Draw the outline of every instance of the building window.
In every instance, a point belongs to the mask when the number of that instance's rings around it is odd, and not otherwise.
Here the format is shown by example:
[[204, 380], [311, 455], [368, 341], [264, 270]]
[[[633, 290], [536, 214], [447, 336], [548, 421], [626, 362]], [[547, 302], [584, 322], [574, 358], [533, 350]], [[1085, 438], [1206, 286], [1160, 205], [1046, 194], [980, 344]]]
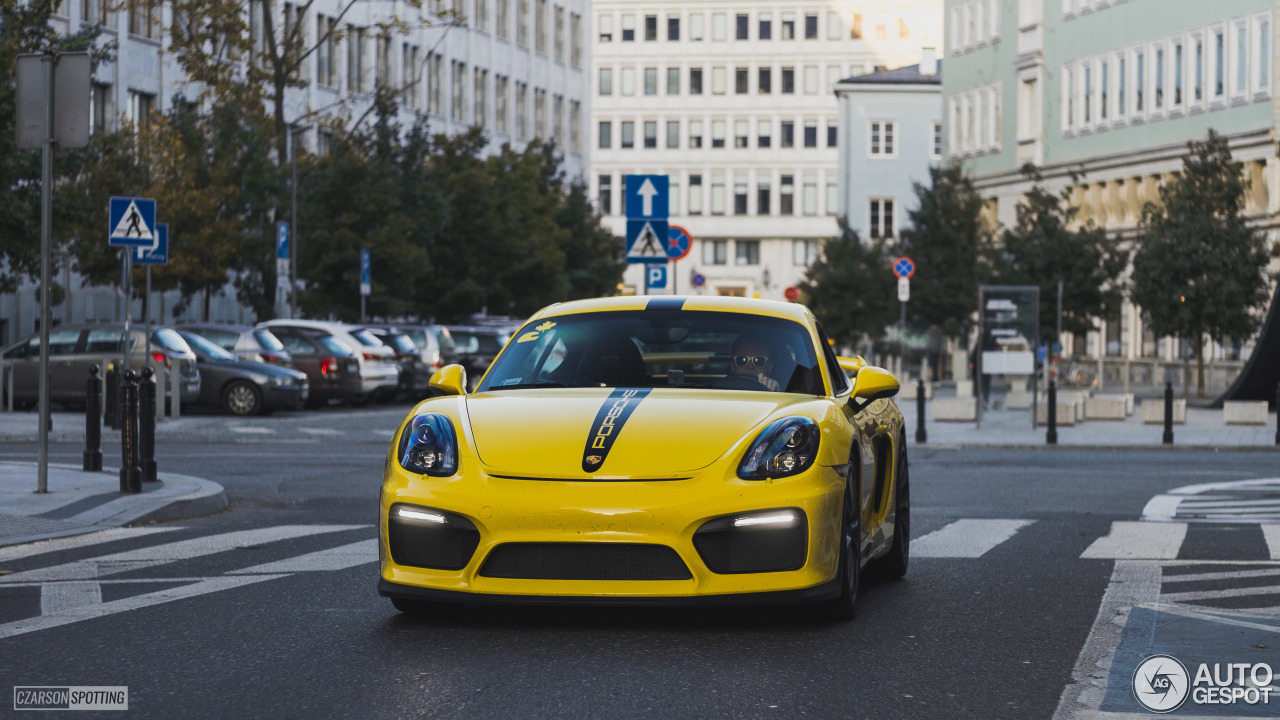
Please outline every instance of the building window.
[[691, 120], [689, 124], [689, 147], [692, 149], [699, 149], [703, 147], [703, 122], [700, 120]]
[[[759, 240], [736, 240], [735, 245], [736, 265], [754, 266], [759, 264]], [[745, 194], [744, 197], [744, 206], [745, 204]]]
[[1100, 63], [1100, 95], [1099, 112], [1100, 120], [1105, 121], [1108, 119], [1108, 111], [1109, 71], [1110, 67], [1108, 61], [1104, 59]]
[[736, 14], [736, 34], [735, 36], [737, 40], [745, 40], [749, 39], [749, 16], [746, 14]]
[[771, 198], [770, 185], [767, 179], [758, 180], [757, 191], [757, 215], [766, 216], [771, 214], [770, 202]]
[[348, 69], [347, 91], [355, 93], [363, 93], [365, 89], [364, 81], [366, 76], [365, 67], [366, 48], [365, 29], [349, 27], [347, 35], [348, 51]]
[[666, 147], [670, 149], [675, 149], [679, 147], [679, 134], [680, 125], [679, 121], [667, 121], [666, 126]]
[[781, 16], [781, 30], [780, 34], [782, 40], [791, 40], [795, 39], [795, 17], [794, 13], [788, 12], [784, 12]]
[[612, 121], [600, 121], [598, 124], [598, 149], [612, 149], [612, 129], [613, 125]]
[[727, 262], [727, 240], [704, 240], [702, 243], [703, 264], [708, 265], [725, 265]]
[[136, 131], [142, 131], [148, 129], [150, 125], [150, 118], [154, 105], [155, 95], [129, 90], [127, 119], [132, 125]]
[[734, 214], [739, 216], [748, 214], [748, 177], [744, 174], [736, 174], [734, 180]]
[[668, 17], [667, 24], [667, 41], [679, 41], [680, 37], [680, 19], [677, 15], [673, 17]]
[[1155, 96], [1154, 107], [1158, 110], [1163, 109], [1164, 105], [1165, 69], [1165, 52], [1163, 47], [1158, 47], [1155, 52]]
[[745, 120], [736, 120], [734, 124], [735, 130], [735, 148], [742, 149], [749, 147], [749, 121]]
[[759, 15], [758, 28], [758, 40], [770, 40], [772, 36], [772, 25], [770, 13], [762, 13]]
[[545, 89], [534, 89], [534, 136], [538, 138], [546, 138], [546, 127], [547, 111], [546, 96], [547, 94]]
[[794, 121], [781, 121], [781, 134], [780, 147], [785, 148], [794, 148]]
[[817, 260], [817, 249], [818, 245], [817, 240], [809, 239], [797, 239], [793, 241], [793, 265], [804, 267], [812, 265]]
[[528, 101], [528, 88], [527, 83], [516, 82], [516, 137], [520, 139], [528, 137], [527, 113]]
[[767, 148], [771, 147], [771, 142], [772, 120], [759, 120], [757, 123], [757, 148]]
[[714, 149], [724, 149], [726, 140], [726, 122], [723, 120], [713, 120], [711, 124], [712, 145], [710, 146]]
[[794, 175], [782, 175], [780, 185], [780, 215], [789, 216], [794, 214]]
[[1176, 42], [1174, 48], [1174, 92], [1173, 105], [1176, 109], [1181, 106], [1183, 102], [1183, 80], [1185, 68], [1184, 66], [1183, 49], [1181, 42]]
[[784, 66], [781, 70], [781, 94], [794, 94], [795, 90], [795, 73], [794, 68]]
[[833, 216], [838, 214], [838, 194], [837, 185], [833, 177], [828, 176], [826, 183], [825, 214]]
[[506, 135], [509, 131], [508, 110], [509, 78], [505, 76], [495, 76], [495, 123], [497, 132]]
[[726, 211], [725, 182], [725, 176], [723, 172], [717, 172], [712, 174], [711, 183], [711, 205], [710, 209], [712, 215], [724, 215]]
[[805, 14], [805, 39], [818, 39], [818, 14]]
[[486, 101], [487, 95], [487, 84], [488, 70], [476, 69], [474, 77], [474, 124], [483, 127], [485, 123], [487, 115]]
[[758, 69], [758, 94], [771, 94], [771, 68], [762, 67]]
[[657, 91], [658, 73], [657, 68], [644, 68], [644, 94], [647, 96], [653, 96], [657, 95]]
[[[128, 4], [128, 30], [131, 35], [149, 38], [155, 38], [159, 37], [160, 14], [162, 9], [159, 3], [152, 0], [131, 0]], [[250, 3], [250, 20], [256, 28], [262, 19], [254, 17], [261, 5], [257, 3]], [[254, 53], [259, 52], [259, 43], [254, 42]], [[65, 10], [58, 13], [65, 15]]]
[[571, 153], [577, 153], [581, 152], [581, 103], [578, 101], [570, 101], [569, 126], [569, 139], [568, 144]]
[[870, 125], [870, 157], [892, 157], [896, 155], [896, 122], [890, 121], [872, 121]]
[[453, 65], [451, 116], [454, 121], [465, 122], [465, 86], [466, 64], [454, 60]]
[[943, 154], [943, 125], [939, 122], [932, 122], [931, 152], [931, 159], [940, 159]]
[[1205, 64], [1204, 47], [1203, 39], [1197, 36], [1194, 40], [1194, 55], [1195, 63], [1194, 86], [1194, 101], [1198, 103], [1204, 99], [1204, 68]]
[[701, 13], [693, 13], [690, 15], [689, 34], [689, 41], [702, 41], [704, 38], [704, 15]]
[[872, 239], [894, 238], [894, 201], [890, 199], [870, 199], [869, 204], [869, 234]]
[[611, 42], [613, 37], [613, 14], [601, 14], [598, 19], [598, 38], [601, 43]]
[[830, 148], [836, 148], [838, 145], [838, 128], [834, 121], [828, 118], [828, 123], [826, 127], [827, 133], [826, 146]]
[[862, 21], [863, 19], [861, 13], [855, 13], [852, 17], [850, 25], [850, 39], [862, 39], [863, 35]]
[[[689, 184], [688, 211], [690, 215], [701, 215], [703, 211], [703, 200], [702, 177], [700, 174], [691, 174], [689, 177]], [[705, 258], [705, 248], [704, 250], [704, 260]]]
[[612, 176], [609, 174], [600, 174], [598, 178], [599, 187], [598, 192], [598, 206], [601, 213], [605, 215], [612, 215]]
[[547, 15], [547, 0], [536, 0], [535, 11], [535, 51], [546, 54], [547, 46], [548, 20]]
[[691, 68], [689, 72], [689, 91], [691, 95], [701, 95], [703, 91], [702, 86], [703, 72], [701, 68]]
[[1270, 64], [1272, 60], [1270, 50], [1270, 41], [1269, 18], [1265, 16], [1258, 20], [1258, 26], [1257, 51], [1253, 54], [1257, 61], [1253, 72], [1256, 79], [1255, 91], [1267, 93], [1270, 91]]
[[1083, 123], [1087, 125], [1091, 123], [1093, 119], [1092, 115], [1093, 101], [1093, 83], [1092, 66], [1090, 62], [1085, 60], [1082, 71], [1084, 88], [1083, 89]]
[[1223, 30], [1219, 29], [1214, 31], [1214, 90], [1213, 97], [1220, 100], [1225, 94], [1225, 61], [1226, 57], [1225, 40], [1225, 34]]
[[667, 68], [667, 86], [666, 91], [668, 95], [673, 96], [679, 95], [680, 77], [680, 72], [679, 68]]
[[623, 14], [621, 17], [621, 27], [622, 35], [621, 40], [624, 42], [633, 42], [635, 39], [635, 18], [634, 14]]
[[1128, 111], [1127, 106], [1127, 61], [1122, 53], [1116, 60], [1118, 70], [1117, 75], [1118, 86], [1116, 95], [1117, 109], [1117, 118], [1123, 118]]
[[1235, 70], [1235, 83], [1232, 89], [1232, 95], [1242, 95], [1248, 91], [1247, 75], [1248, 71], [1248, 22], [1242, 21], [1236, 25]]
[[747, 94], [749, 91], [749, 68], [735, 68], [735, 94]]
[[1135, 75], [1134, 82], [1135, 91], [1134, 100], [1134, 113], [1143, 113], [1145, 105], [1145, 54], [1140, 50], [1135, 53], [1134, 60]]
[[803, 177], [803, 206], [805, 215], [816, 215], [818, 211], [818, 200], [817, 196], [818, 190], [816, 174], [810, 173], [806, 173]]
[[726, 94], [727, 78], [727, 69], [723, 67], [712, 67], [712, 94], [721, 95]]
[[658, 32], [658, 20], [656, 15], [645, 15], [645, 41], [656, 41]]
[[804, 93], [812, 95], [818, 93], [818, 79], [819, 75], [817, 66], [806, 66], [804, 69]]
[[1076, 105], [1075, 100], [1075, 75], [1073, 67], [1068, 66], [1064, 70], [1064, 75], [1065, 81], [1063, 85], [1064, 105], [1066, 109], [1063, 121], [1064, 129], [1071, 129], [1075, 124], [1075, 109]]
[[110, 109], [111, 99], [111, 85], [93, 83], [91, 88], [90, 105], [91, 134], [95, 136], [105, 133], [108, 129], [108, 120], [114, 116]]
[[725, 13], [713, 13], [711, 17], [712, 19], [712, 41], [721, 42], [727, 40], [727, 17]]
[[338, 80], [337, 55], [335, 47], [336, 20], [320, 15], [317, 19], [317, 33], [320, 38], [316, 46], [317, 60], [317, 83], [325, 87], [336, 87]]
[[843, 20], [838, 12], [829, 10], [827, 14], [828, 18], [827, 25], [828, 29], [827, 40], [842, 40], [845, 28]]
[[571, 52], [570, 63], [575, 68], [581, 68], [582, 42], [581, 15], [572, 13], [570, 27], [570, 40]]
[[633, 96], [635, 93], [635, 69], [630, 67], [622, 67], [620, 74], [620, 93], [624, 96]]
[[612, 68], [604, 67], [599, 69], [598, 93], [602, 96], [607, 96], [612, 94]]
[[818, 129], [816, 120], [806, 120], [804, 123], [803, 136], [804, 148], [817, 148], [817, 139]]
[[495, 34], [501, 38], [507, 38], [509, 34], [509, 8], [510, 0], [497, 0], [496, 14]]
[[644, 149], [657, 149], [657, 121], [645, 121], [643, 125], [644, 135]]
[[628, 149], [634, 148], [634, 122], [630, 121], [621, 121], [621, 148]]
[[[529, 0], [517, 0], [517, 44], [523, 47], [528, 47], [529, 21]], [[607, 27], [612, 27], [611, 21]]]

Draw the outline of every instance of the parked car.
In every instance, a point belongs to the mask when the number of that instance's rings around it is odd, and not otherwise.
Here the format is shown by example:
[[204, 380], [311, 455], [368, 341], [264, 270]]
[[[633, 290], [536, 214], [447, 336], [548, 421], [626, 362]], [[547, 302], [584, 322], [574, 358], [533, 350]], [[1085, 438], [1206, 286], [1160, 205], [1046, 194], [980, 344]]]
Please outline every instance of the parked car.
[[242, 325], [185, 323], [177, 326], [180, 331], [194, 333], [203, 337], [243, 360], [268, 363], [284, 367], [291, 367], [291, 358], [277, 337], [268, 329]]
[[[59, 326], [50, 330], [49, 345], [50, 371], [50, 401], [63, 404], [82, 404], [86, 398], [86, 382], [91, 364], [98, 364], [104, 373], [108, 365], [123, 367], [126, 338], [123, 323], [103, 323]], [[129, 337], [131, 343], [130, 366], [136, 370], [148, 365], [155, 369], [164, 368], [169, 372], [177, 371], [181, 379], [180, 397], [183, 403], [194, 402], [199, 397], [201, 382], [196, 356], [179, 334], [169, 327], [155, 328], [151, 335], [151, 357], [147, 358], [145, 327], [130, 326]], [[39, 384], [40, 337], [38, 333], [27, 337], [4, 349], [2, 357], [6, 363], [12, 365], [15, 407], [33, 406], [38, 400]]]
[[363, 402], [365, 397], [357, 352], [324, 329], [301, 327], [280, 327], [272, 330], [290, 354], [296, 370], [305, 374], [309, 383], [309, 393], [306, 403], [306, 407], [315, 407], [331, 402]]
[[511, 331], [502, 327], [490, 326], [447, 326], [456, 345], [458, 358], [456, 362], [466, 369], [469, 388], [474, 388], [502, 348], [510, 338]]
[[[353, 401], [358, 402], [394, 395], [399, 385], [399, 369], [392, 349], [384, 345], [375, 337], [355, 327], [342, 323], [323, 321], [288, 319], [277, 319], [258, 324], [259, 328], [266, 328], [279, 337], [282, 329], [322, 330], [344, 344], [353, 352], [359, 366], [362, 397]], [[313, 381], [313, 393], [316, 388]]]
[[[408, 397], [416, 401], [429, 395], [429, 379], [438, 366], [434, 367], [427, 360], [428, 355], [412, 338], [395, 326], [365, 326], [363, 329], [393, 350], [400, 372], [399, 378], [398, 395]], [[439, 354], [437, 350], [433, 355], [438, 363]]]
[[196, 404], [219, 405], [232, 414], [243, 416], [265, 414], [278, 409], [296, 409], [303, 406], [309, 396], [309, 382], [307, 376], [299, 371], [266, 363], [241, 360], [231, 353], [200, 335], [183, 330], [178, 332], [195, 353], [201, 374], [201, 392]]

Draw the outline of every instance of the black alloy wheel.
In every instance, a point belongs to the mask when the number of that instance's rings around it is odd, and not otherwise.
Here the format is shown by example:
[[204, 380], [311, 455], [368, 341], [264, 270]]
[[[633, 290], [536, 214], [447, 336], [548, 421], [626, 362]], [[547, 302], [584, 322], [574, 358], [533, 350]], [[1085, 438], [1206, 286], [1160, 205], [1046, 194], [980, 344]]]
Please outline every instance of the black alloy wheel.
[[855, 607], [860, 583], [861, 563], [860, 513], [857, 509], [857, 500], [860, 496], [858, 465], [851, 460], [859, 455], [856, 451], [850, 454], [851, 464], [845, 488], [842, 512], [838, 579], [839, 596], [824, 602], [824, 614], [829, 620], [842, 621], [851, 620], [855, 615]]
[[252, 383], [244, 381], [234, 381], [223, 390], [223, 405], [231, 414], [239, 416], [249, 416], [259, 414], [263, 405], [260, 392]]
[[899, 449], [895, 471], [895, 499], [894, 534], [890, 550], [879, 562], [879, 569], [882, 576], [889, 579], [900, 579], [906, 574], [909, 562], [910, 546], [910, 500], [909, 467], [905, 437], [901, 437], [898, 444]]

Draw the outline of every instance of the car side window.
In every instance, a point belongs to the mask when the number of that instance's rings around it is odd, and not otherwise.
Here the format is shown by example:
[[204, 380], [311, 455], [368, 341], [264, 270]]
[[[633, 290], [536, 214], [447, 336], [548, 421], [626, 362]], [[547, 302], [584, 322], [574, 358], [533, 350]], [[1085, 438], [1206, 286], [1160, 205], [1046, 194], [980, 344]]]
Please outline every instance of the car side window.
[[823, 354], [833, 385], [833, 395], [840, 395], [847, 391], [850, 387], [848, 380], [843, 370], [840, 366], [827, 336], [819, 324], [817, 330]]
[[207, 339], [226, 350], [233, 350], [239, 337], [239, 333], [230, 331], [211, 329], [200, 329], [192, 332]]
[[[50, 333], [49, 346], [51, 356], [70, 355], [74, 352], [81, 334], [81, 330], [55, 330]], [[38, 337], [36, 340], [36, 346], [38, 349]]]
[[84, 353], [114, 353], [123, 352], [124, 342], [122, 332], [117, 330], [103, 329], [94, 329], [89, 331], [87, 338]]
[[277, 331], [273, 333], [281, 343], [287, 351], [294, 355], [301, 355], [308, 356], [317, 354], [315, 349], [311, 343], [304, 339], [290, 333]]

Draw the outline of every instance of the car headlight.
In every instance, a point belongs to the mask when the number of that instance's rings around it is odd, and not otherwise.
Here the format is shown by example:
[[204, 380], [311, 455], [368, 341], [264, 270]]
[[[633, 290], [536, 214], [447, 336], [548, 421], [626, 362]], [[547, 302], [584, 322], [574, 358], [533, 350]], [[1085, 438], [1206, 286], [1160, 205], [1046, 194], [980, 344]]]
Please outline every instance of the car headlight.
[[286, 387], [293, 384], [292, 378], [284, 377], [273, 377], [269, 379], [269, 384], [273, 387]]
[[458, 468], [458, 455], [456, 435], [452, 423], [447, 416], [439, 413], [425, 413], [415, 416], [401, 436], [398, 453], [399, 461], [403, 468], [411, 472], [436, 476], [450, 476], [456, 473]]
[[741, 462], [737, 473], [740, 478], [751, 480], [785, 477], [803, 472], [813, 464], [819, 445], [819, 431], [816, 423], [808, 417], [792, 417], [776, 420], [765, 427], [752, 443]]

